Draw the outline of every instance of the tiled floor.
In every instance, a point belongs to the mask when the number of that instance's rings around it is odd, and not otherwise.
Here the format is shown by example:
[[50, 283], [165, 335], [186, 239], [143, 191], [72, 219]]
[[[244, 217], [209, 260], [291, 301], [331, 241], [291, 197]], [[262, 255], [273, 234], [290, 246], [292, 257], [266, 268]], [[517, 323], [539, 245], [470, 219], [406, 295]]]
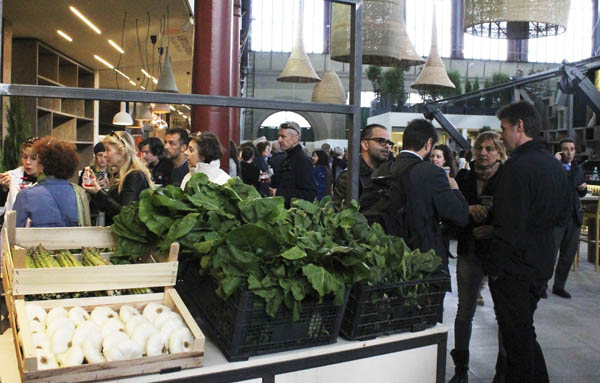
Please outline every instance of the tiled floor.
[[[576, 272], [571, 271], [566, 288], [572, 295], [571, 299], [560, 298], [548, 292], [549, 298], [539, 302], [534, 321], [538, 340], [543, 350], [551, 383], [600, 383], [600, 272], [595, 273], [593, 264], [587, 261], [587, 246], [582, 245], [580, 267]], [[491, 383], [493, 377], [497, 353], [497, 329], [491, 297], [487, 285], [482, 292], [485, 304], [477, 308], [473, 324], [469, 383]], [[453, 293], [446, 296], [445, 303], [444, 323], [449, 326], [448, 351], [454, 348], [454, 322], [458, 300], [456, 286], [456, 260], [451, 260], [450, 267], [452, 278]], [[454, 365], [448, 352], [446, 378], [447, 382], [454, 374]]]

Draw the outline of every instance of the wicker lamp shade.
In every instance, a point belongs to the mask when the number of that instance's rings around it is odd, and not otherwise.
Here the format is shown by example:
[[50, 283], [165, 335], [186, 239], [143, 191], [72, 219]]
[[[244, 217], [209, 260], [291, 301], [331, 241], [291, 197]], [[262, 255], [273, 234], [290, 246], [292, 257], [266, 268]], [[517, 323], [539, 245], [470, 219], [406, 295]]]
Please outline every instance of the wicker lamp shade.
[[465, 0], [464, 31], [477, 36], [493, 38], [524, 39], [553, 36], [565, 32], [568, 20], [571, 0]]
[[[422, 65], [425, 61], [416, 52], [407, 33], [403, 15], [404, 0], [364, 0], [363, 5], [363, 54], [362, 59], [364, 64], [368, 64], [380, 66], [389, 66], [404, 67]], [[340, 4], [333, 4], [331, 42], [331, 56], [333, 60], [344, 62], [350, 62], [351, 53], [350, 48], [350, 7]]]
[[440, 56], [437, 45], [437, 32], [435, 10], [434, 10], [432, 26], [432, 41], [429, 55], [425, 64], [416, 80], [411, 84], [411, 88], [423, 91], [427, 91], [442, 87], [455, 88], [455, 86], [448, 76], [445, 66]]
[[312, 102], [332, 104], [346, 104], [346, 93], [343, 84], [334, 69], [330, 69], [324, 73], [321, 78], [321, 82], [316, 84], [312, 95]]
[[280, 82], [305, 83], [313, 83], [321, 80], [315, 71], [305, 50], [303, 39], [303, 21], [304, 7], [303, 0], [300, 0], [298, 10], [297, 23], [295, 33], [295, 42], [289, 58], [283, 70], [276, 80]]

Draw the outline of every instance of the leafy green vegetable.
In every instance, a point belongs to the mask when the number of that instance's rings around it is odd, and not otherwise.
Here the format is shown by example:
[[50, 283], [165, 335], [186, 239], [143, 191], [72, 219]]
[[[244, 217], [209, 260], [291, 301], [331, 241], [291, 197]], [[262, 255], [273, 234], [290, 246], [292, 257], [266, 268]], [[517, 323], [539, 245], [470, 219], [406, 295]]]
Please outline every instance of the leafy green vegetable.
[[209, 182], [205, 174], [194, 174], [186, 185], [185, 192], [172, 186], [142, 192], [138, 202], [125, 207], [114, 220], [113, 231], [119, 238], [117, 250], [113, 258], [118, 262], [134, 261], [142, 258], [151, 251], [167, 252], [172, 242], [177, 241], [181, 243], [181, 253], [196, 257], [202, 274], [208, 275], [218, 282], [217, 294], [226, 300], [240, 288], [246, 288], [266, 302], [266, 313], [274, 317], [282, 304], [291, 311], [294, 319], [299, 318], [304, 300], [311, 299], [320, 301], [327, 296], [333, 296], [335, 304], [342, 304], [346, 293], [346, 287], [359, 282], [377, 284], [425, 278], [439, 267], [440, 259], [431, 251], [424, 254], [409, 249], [401, 238], [388, 236], [379, 225], [369, 226], [355, 201], [339, 212], [335, 209], [332, 200], [328, 197], [317, 203], [297, 199], [292, 201], [290, 209], [285, 209], [283, 197], [261, 198], [254, 187], [245, 184], [238, 178], [232, 178], [222, 186]]

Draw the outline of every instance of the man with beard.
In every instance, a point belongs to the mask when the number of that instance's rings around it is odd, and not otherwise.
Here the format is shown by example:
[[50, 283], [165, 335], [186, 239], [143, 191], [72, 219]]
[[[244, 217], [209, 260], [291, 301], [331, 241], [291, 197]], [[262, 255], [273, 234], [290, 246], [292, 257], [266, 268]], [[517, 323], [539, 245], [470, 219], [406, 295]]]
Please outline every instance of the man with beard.
[[[388, 131], [385, 127], [378, 124], [372, 124], [367, 126], [362, 130], [360, 139], [361, 151], [359, 173], [359, 197], [368, 185], [370, 184], [372, 172], [388, 159], [390, 151], [394, 144], [390, 139], [390, 135]], [[333, 193], [334, 202], [336, 207], [341, 207], [343, 201], [346, 199], [347, 181], [350, 175], [348, 170], [344, 170], [339, 176], [336, 181]]]
[[[405, 238], [406, 243], [412, 248], [417, 248], [424, 253], [432, 248], [441, 259], [443, 271], [448, 272], [448, 253], [443, 241], [440, 222], [450, 223], [460, 227], [468, 226], [469, 220], [469, 214], [467, 201], [461, 193], [455, 180], [445, 173], [443, 169], [428, 161], [438, 137], [435, 128], [429, 121], [422, 119], [416, 119], [409, 122], [403, 134], [403, 148], [396, 160], [392, 170], [394, 177], [403, 177], [403, 184], [407, 199], [406, 208], [406, 223], [408, 227], [409, 238]], [[376, 170], [372, 177], [378, 176]]]
[[182, 180], [189, 171], [188, 164], [184, 152], [188, 149], [189, 137], [187, 131], [180, 128], [172, 128], [167, 130], [165, 137], [164, 149], [166, 157], [171, 160], [173, 164], [173, 168], [169, 178], [170, 184], [180, 188]]

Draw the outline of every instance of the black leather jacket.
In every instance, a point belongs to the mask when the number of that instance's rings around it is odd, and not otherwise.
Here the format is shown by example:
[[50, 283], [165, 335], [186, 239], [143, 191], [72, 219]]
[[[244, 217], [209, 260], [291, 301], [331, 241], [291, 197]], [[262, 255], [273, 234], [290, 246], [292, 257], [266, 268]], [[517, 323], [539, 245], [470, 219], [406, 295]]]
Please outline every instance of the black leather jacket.
[[126, 176], [120, 193], [118, 192], [118, 188], [116, 185], [108, 192], [101, 190], [93, 196], [94, 205], [101, 211], [105, 211], [107, 216], [106, 219], [106, 224], [108, 225], [112, 224], [113, 217], [119, 213], [122, 207], [138, 200], [141, 192], [145, 189], [149, 187], [146, 177], [142, 171], [137, 170], [131, 172]]

